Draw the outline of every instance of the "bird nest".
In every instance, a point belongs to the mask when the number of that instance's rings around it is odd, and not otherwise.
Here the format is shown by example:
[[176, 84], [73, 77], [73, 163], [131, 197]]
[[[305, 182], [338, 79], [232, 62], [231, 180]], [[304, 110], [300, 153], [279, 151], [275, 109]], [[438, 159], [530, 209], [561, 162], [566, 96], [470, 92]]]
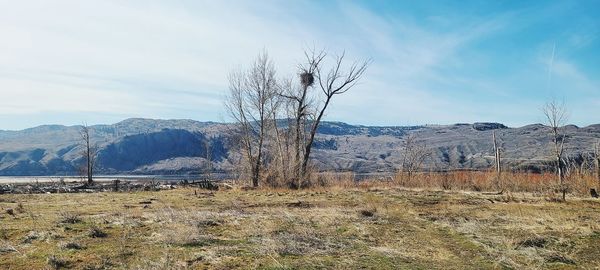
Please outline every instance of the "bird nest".
[[302, 85], [309, 86], [311, 86], [314, 82], [314, 76], [312, 73], [306, 72], [304, 72], [300, 74], [300, 78]]

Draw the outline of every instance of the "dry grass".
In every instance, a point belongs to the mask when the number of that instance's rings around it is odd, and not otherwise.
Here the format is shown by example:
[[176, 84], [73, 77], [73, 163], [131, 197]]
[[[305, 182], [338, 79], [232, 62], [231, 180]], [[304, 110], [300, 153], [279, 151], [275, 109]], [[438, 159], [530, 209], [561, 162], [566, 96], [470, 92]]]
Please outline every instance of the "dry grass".
[[[396, 188], [393, 183], [378, 184], [366, 181], [356, 187], [354, 183], [346, 183], [343, 187], [317, 188], [311, 190], [291, 191], [283, 189], [239, 190], [195, 193], [193, 189], [178, 189], [158, 192], [71, 194], [1, 195], [0, 209], [16, 208], [20, 202], [27, 211], [10, 214], [0, 212], [0, 269], [41, 269], [57, 267], [68, 267], [78, 269], [213, 269], [249, 268], [270, 269], [390, 269], [407, 268], [430, 269], [557, 268], [582, 268], [593, 269], [600, 264], [600, 200], [572, 198], [566, 203], [549, 203], [543, 196], [530, 193], [515, 193], [496, 195], [490, 193]], [[78, 222], [65, 222], [65, 217], [78, 216]], [[102, 232], [104, 237], [93, 237], [97, 232]]]
[[[506, 172], [502, 173], [499, 182], [496, 174], [494, 172], [478, 171], [456, 171], [452, 172], [440, 173], [437, 172], [413, 174], [410, 178], [405, 174], [399, 173], [393, 179], [394, 183], [401, 186], [413, 188], [453, 190], [478, 191], [492, 191], [525, 192], [540, 194], [554, 193], [558, 188], [558, 183], [557, 176], [552, 173], [536, 173]], [[567, 176], [565, 182], [568, 186], [570, 193], [579, 196], [588, 196], [591, 188], [600, 189], [600, 182], [593, 175], [585, 174], [572, 174]]]

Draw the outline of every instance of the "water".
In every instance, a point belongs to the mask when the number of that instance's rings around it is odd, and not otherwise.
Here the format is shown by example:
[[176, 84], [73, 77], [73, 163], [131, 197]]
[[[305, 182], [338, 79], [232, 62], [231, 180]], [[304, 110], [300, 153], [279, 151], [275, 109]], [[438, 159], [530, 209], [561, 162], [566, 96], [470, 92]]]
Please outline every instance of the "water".
[[[187, 180], [190, 181], [199, 180], [208, 178], [208, 175], [99, 175], [94, 177], [94, 181], [107, 182], [115, 180], [128, 181], [155, 181], [166, 182]], [[0, 176], [0, 183], [24, 183], [47, 182], [58, 182], [62, 180], [68, 183], [71, 182], [77, 182], [86, 181], [87, 178], [79, 176]], [[215, 173], [210, 175], [210, 179], [221, 180], [231, 176], [227, 174], [223, 174]]]
[[[109, 182], [114, 180], [129, 181], [149, 181], [172, 182], [177, 182], [185, 180], [190, 181], [196, 181], [205, 179], [218, 180], [232, 179], [236, 178], [233, 174], [221, 173], [213, 173], [209, 175], [100, 175], [94, 176], [94, 181]], [[87, 178], [79, 176], [0, 176], [0, 184], [13, 183], [24, 183], [47, 182], [58, 182], [62, 180], [68, 183], [73, 182], [79, 182], [86, 181]], [[357, 181], [369, 179], [389, 180], [393, 175], [394, 173], [376, 172], [374, 173], [355, 173], [351, 176]]]

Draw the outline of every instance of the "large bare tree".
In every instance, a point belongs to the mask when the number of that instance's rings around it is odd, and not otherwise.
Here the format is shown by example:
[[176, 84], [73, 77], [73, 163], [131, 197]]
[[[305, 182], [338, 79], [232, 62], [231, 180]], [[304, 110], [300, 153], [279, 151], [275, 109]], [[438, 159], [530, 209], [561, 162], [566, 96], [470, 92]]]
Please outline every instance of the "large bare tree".
[[[299, 67], [300, 87], [290, 86], [282, 95], [290, 100], [295, 111], [293, 116], [294, 120], [294, 147], [295, 159], [296, 185], [299, 189], [305, 180], [313, 144], [319, 126], [334, 97], [345, 93], [356, 85], [368, 67], [370, 60], [346, 63], [345, 52], [340, 55], [331, 57], [331, 62], [327, 61], [327, 54], [324, 50], [318, 51], [305, 51], [306, 62]], [[321, 90], [316, 93], [309, 92], [314, 88]]]
[[[304, 178], [316, 133], [324, 115], [333, 98], [334, 97], [345, 93], [356, 85], [366, 70], [371, 60], [367, 60], [360, 62], [354, 62], [347, 66], [345, 62], [345, 51], [340, 55], [334, 56], [332, 65], [329, 67], [324, 67], [322, 60], [325, 56], [324, 53], [316, 53], [306, 54], [309, 65], [315, 63], [314, 71], [316, 71], [316, 79], [324, 97], [321, 105], [317, 105], [315, 112], [317, 112], [316, 118], [312, 122], [312, 123], [305, 146], [304, 156], [302, 161], [300, 178]], [[304, 85], [304, 78], [306, 73], [301, 73], [301, 77]], [[310, 69], [304, 69], [303, 71], [310, 72]], [[309, 82], [311, 81], [309, 73]]]
[[306, 63], [300, 66], [300, 81], [299, 86], [294, 84], [292, 79], [283, 85], [283, 90], [280, 95], [288, 99], [288, 104], [291, 108], [291, 113], [293, 120], [293, 131], [294, 160], [293, 168], [295, 173], [295, 177], [291, 184], [300, 189], [302, 180], [306, 170], [303, 160], [304, 154], [306, 149], [305, 142], [308, 120], [310, 116], [315, 114], [311, 110], [312, 101], [309, 89], [313, 87], [315, 82], [315, 77], [319, 66], [326, 56], [326, 52], [322, 51], [315, 53], [313, 50], [310, 54], [305, 51]]
[[263, 165], [265, 143], [268, 133], [269, 125], [272, 124], [271, 118], [275, 103], [271, 100], [277, 97], [277, 85], [274, 66], [267, 53], [263, 51], [256, 59], [252, 65], [248, 70], [233, 72], [229, 75], [229, 94], [226, 101], [226, 108], [228, 112], [238, 125], [241, 144], [245, 154], [247, 165], [251, 174], [252, 184], [256, 188], [259, 184], [259, 180], [261, 176], [261, 168]]
[[553, 100], [548, 102], [542, 107], [542, 111], [551, 130], [553, 153], [553, 158], [560, 187], [562, 194], [562, 201], [566, 200], [566, 193], [568, 189], [565, 183], [563, 155], [564, 155], [564, 145], [565, 139], [561, 128], [566, 124], [568, 117], [568, 113], [565, 104]]
[[87, 124], [83, 124], [79, 132], [80, 134], [82, 150], [82, 157], [85, 163], [85, 171], [87, 178], [87, 182], [89, 185], [93, 184], [93, 177], [96, 160], [97, 152], [97, 147], [91, 140], [91, 131]]

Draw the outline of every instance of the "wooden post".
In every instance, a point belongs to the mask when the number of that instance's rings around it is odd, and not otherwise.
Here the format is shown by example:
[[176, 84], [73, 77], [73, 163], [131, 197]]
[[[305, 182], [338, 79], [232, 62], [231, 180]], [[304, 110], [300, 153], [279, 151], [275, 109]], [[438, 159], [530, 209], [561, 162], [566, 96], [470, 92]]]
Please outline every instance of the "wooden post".
[[113, 190], [114, 192], [118, 192], [119, 190], [119, 186], [120, 180], [116, 179], [117, 180], [113, 180]]

